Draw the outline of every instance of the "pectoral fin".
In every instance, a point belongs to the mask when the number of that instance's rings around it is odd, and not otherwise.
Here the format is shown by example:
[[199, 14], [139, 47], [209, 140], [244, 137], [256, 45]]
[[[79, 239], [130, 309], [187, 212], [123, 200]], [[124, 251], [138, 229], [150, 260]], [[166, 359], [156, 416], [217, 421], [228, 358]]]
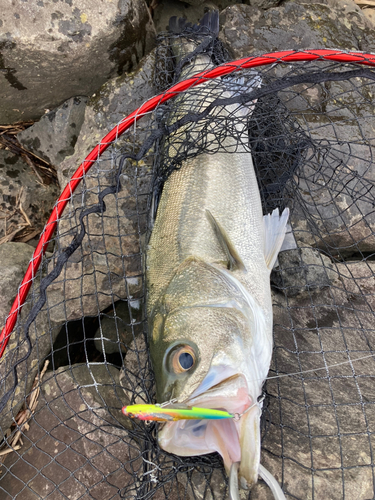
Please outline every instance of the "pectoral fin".
[[227, 257], [228, 261], [228, 268], [231, 270], [237, 270], [235, 269], [246, 271], [246, 269], [242, 260], [234, 246], [230, 240], [226, 232], [214, 217], [210, 211], [206, 209], [206, 215], [219, 241], [221, 246]]
[[280, 216], [278, 209], [273, 210], [272, 214], [265, 215], [263, 218], [265, 231], [265, 249], [264, 251], [266, 264], [269, 269], [272, 270], [284, 240], [289, 214], [289, 209], [286, 207]]

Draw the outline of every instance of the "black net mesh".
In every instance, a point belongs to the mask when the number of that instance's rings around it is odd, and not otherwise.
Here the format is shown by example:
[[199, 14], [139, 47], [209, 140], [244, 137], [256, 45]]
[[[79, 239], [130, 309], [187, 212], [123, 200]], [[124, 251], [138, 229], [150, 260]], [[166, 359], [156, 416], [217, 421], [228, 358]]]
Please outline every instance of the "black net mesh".
[[[154, 378], [148, 352], [145, 302], [144, 257], [153, 217], [164, 179], [188, 157], [224, 150], [233, 154], [244, 134], [237, 132], [247, 126], [248, 144], [255, 164], [265, 215], [275, 207], [291, 209], [287, 241], [271, 276], [274, 311], [274, 351], [263, 412], [262, 463], [274, 474], [288, 498], [374, 499], [374, 461], [371, 439], [375, 425], [374, 360], [372, 356], [375, 299], [374, 260], [375, 249], [374, 170], [374, 71], [361, 65], [320, 61], [262, 66], [217, 79], [187, 91], [141, 120], [131, 131], [116, 139], [90, 170], [70, 198], [53, 239], [53, 252], [46, 254], [1, 362], [2, 434], [0, 490], [2, 499], [114, 499], [118, 498], [223, 499], [228, 496], [228, 483], [219, 454], [187, 458], [168, 454], [157, 446], [157, 424], [128, 420], [120, 411], [125, 404], [155, 402]], [[183, 75], [184, 67], [177, 64], [170, 47], [179, 42], [178, 34], [162, 36], [157, 53], [157, 85], [167, 86]], [[267, 486], [261, 481], [249, 492], [240, 493], [249, 498], [272, 498]], [[242, 106], [254, 106], [253, 112], [243, 118], [235, 111]], [[204, 50], [214, 50], [219, 64], [226, 55], [211, 45]], [[180, 75], [173, 77], [176, 64]]]

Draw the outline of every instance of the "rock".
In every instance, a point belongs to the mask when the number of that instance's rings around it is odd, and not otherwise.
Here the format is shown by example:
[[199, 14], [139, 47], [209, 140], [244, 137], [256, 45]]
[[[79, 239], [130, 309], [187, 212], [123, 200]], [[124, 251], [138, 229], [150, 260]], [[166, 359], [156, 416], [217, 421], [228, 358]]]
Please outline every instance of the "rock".
[[374, 26], [375, 26], [375, 9], [373, 8], [364, 8], [366, 9], [362, 9], [363, 14], [371, 21]]
[[[20, 363], [17, 367], [18, 384], [0, 415], [0, 441], [5, 433], [12, 423], [24, 403], [24, 398], [28, 396], [38, 370], [51, 350], [52, 344], [58, 332], [53, 323], [48, 324], [45, 313], [41, 313], [31, 326], [29, 332], [32, 348], [31, 353], [27, 360]], [[11, 243], [0, 244], [0, 329], [2, 329], [18, 291], [18, 287], [21, 283], [34, 250], [31, 246], [24, 243]], [[31, 302], [29, 299], [24, 306], [17, 324], [10, 337], [8, 345], [0, 361], [0, 399], [13, 388], [14, 381], [13, 374], [13, 367], [16, 362], [21, 360], [28, 352], [28, 344], [25, 339], [23, 325], [30, 311]]]
[[0, 17], [0, 24], [4, 27], [0, 42], [0, 67], [3, 80], [0, 85], [0, 124], [40, 118], [47, 110], [53, 109], [72, 96], [89, 95], [96, 91], [108, 78], [134, 68], [144, 54], [150, 50], [154, 34], [145, 0], [117, 0], [105, 3], [71, 0], [59, 3], [47, 1], [29, 3], [17, 0], [11, 4], [4, 5]]
[[68, 100], [60, 107], [48, 113], [32, 126], [17, 134], [17, 138], [21, 145], [44, 159], [55, 167], [61, 163], [66, 156], [70, 156], [74, 153], [74, 149], [83, 121], [87, 98], [85, 97], [75, 97]]
[[[154, 51], [145, 57], [134, 72], [117, 77], [104, 84], [87, 102], [84, 119], [74, 150], [74, 154], [65, 159], [58, 167], [58, 175], [61, 188], [64, 188], [69, 179], [87, 155], [101, 140], [109, 131], [128, 115], [134, 111], [148, 99], [154, 95], [154, 88], [153, 84], [155, 64], [155, 56]], [[144, 120], [140, 119], [137, 125], [140, 133], [145, 127]], [[118, 144], [126, 140], [127, 133], [124, 137], [118, 140]]]
[[[295, 207], [291, 220], [295, 236], [300, 245], [308, 245], [317, 247], [336, 257], [345, 258], [365, 252], [375, 252], [375, 216], [372, 196], [367, 194], [372, 192], [375, 175], [373, 164], [373, 126], [371, 117], [375, 112], [375, 106], [367, 96], [368, 82], [363, 78], [340, 82], [332, 82], [315, 86], [316, 92], [307, 91], [301, 88], [293, 88], [297, 92], [301, 92], [300, 99], [305, 101], [304, 110], [297, 99], [290, 99], [286, 104], [295, 118], [305, 130], [308, 138], [312, 140], [316, 149], [307, 153], [308, 159], [301, 164], [297, 172], [298, 178]], [[324, 113], [313, 113], [324, 104]], [[353, 85], [358, 86], [361, 90], [353, 91]]]
[[128, 498], [136, 498], [135, 492], [137, 481], [143, 470], [140, 450], [134, 440], [119, 423], [126, 424], [127, 420], [118, 421], [109, 411], [115, 412], [121, 420], [120, 401], [116, 395], [116, 387], [114, 381], [117, 372], [114, 367], [102, 365], [81, 366], [63, 367], [54, 373], [48, 372], [42, 384], [37, 410], [29, 423], [30, 429], [22, 435], [24, 443], [20, 450], [7, 456], [3, 468], [1, 483], [3, 495], [7, 494], [12, 498], [20, 495], [27, 500], [50, 497], [57, 498], [120, 498], [120, 492]]
[[[331, 287], [309, 292], [308, 296], [286, 297], [274, 292], [274, 327], [275, 349], [270, 375], [266, 388], [269, 395], [269, 405], [265, 415], [271, 415], [271, 421], [262, 444], [262, 462], [283, 486], [285, 492], [290, 496], [303, 499], [322, 498], [341, 498], [343, 488], [347, 497], [364, 499], [371, 498], [373, 486], [371, 471], [371, 454], [368, 433], [374, 422], [372, 407], [374, 400], [373, 385], [374, 369], [368, 358], [354, 363], [355, 359], [370, 353], [368, 342], [374, 329], [375, 287], [375, 264], [371, 261], [338, 263], [333, 266], [337, 275]], [[311, 370], [301, 375], [277, 378], [271, 377], [296, 372]], [[352, 366], [348, 363], [336, 366], [330, 366], [352, 359]]]
[[156, 6], [153, 17], [154, 24], [157, 32], [163, 32], [168, 30], [169, 22], [170, 17], [174, 16], [185, 19], [190, 23], [195, 24], [199, 22], [207, 11], [212, 10], [222, 10], [229, 6], [237, 4], [237, 0], [214, 0], [210, 1], [190, 0], [177, 2], [173, 0], [164, 0]]
[[[99, 321], [99, 327], [95, 334], [95, 346], [98, 351], [108, 354], [119, 353], [121, 350], [124, 354], [127, 350], [129, 345], [133, 340], [135, 335], [139, 334], [142, 330], [142, 313], [140, 300], [132, 301], [117, 302], [112, 310], [101, 313]], [[131, 316], [128, 309], [131, 308]]]
[[134, 339], [130, 345], [125, 358], [125, 366], [120, 370], [118, 382], [123, 390], [125, 399], [131, 402], [129, 404], [144, 404], [148, 402], [147, 390], [151, 390], [150, 383], [150, 362], [148, 350], [143, 334]]
[[[145, 233], [147, 200], [150, 187], [150, 178], [152, 163], [148, 157], [139, 162], [136, 171], [132, 162], [126, 162], [121, 177], [121, 190], [117, 195], [111, 194], [105, 197], [105, 214], [89, 214], [85, 223], [88, 231], [82, 245], [69, 260], [64, 274], [49, 287], [48, 294], [51, 314], [55, 321], [77, 320], [83, 316], [95, 316], [113, 304], [113, 300], [129, 298], [137, 300], [142, 293], [142, 282], [140, 244], [140, 234]], [[91, 149], [108, 133], [111, 128], [153, 95], [154, 53], [144, 59], [141, 65], [134, 73], [111, 80], [94, 96], [87, 103], [84, 122], [75, 149], [74, 155], [66, 158], [58, 168], [59, 180], [62, 188]], [[84, 181], [85, 197], [82, 197], [82, 184], [77, 190], [59, 225], [58, 234], [60, 249], [70, 244], [77, 227], [76, 213], [98, 202], [97, 192], [114, 183], [115, 167], [118, 167], [120, 153], [142, 143], [149, 122], [140, 120], [135, 137], [127, 133], [117, 141], [101, 161], [91, 168]], [[61, 303], [61, 288], [63, 284], [64, 288], [65, 309], [57, 306]]]
[[0, 202], [2, 217], [0, 228], [0, 238], [15, 232], [19, 232], [23, 228], [30, 227], [28, 222], [24, 214], [26, 214], [31, 224], [34, 229], [41, 232], [49, 217], [53, 206], [58, 196], [59, 190], [57, 186], [53, 184], [47, 186], [41, 185], [37, 177], [29, 165], [28, 165], [18, 156], [6, 150], [0, 150]]
[[229, 46], [235, 58], [239, 58], [276, 51], [292, 49], [330, 48], [334, 47], [343, 50], [360, 50], [371, 52], [375, 51], [375, 42], [371, 23], [358, 7], [352, 1], [346, 2], [332, 2], [330, 6], [319, 3], [306, 3], [284, 2], [278, 7], [262, 10], [255, 6], [237, 4], [226, 8], [221, 14], [220, 19], [221, 26], [220, 39]]
[[[289, 196], [295, 201], [291, 217], [291, 223], [298, 245], [316, 247], [335, 257], [346, 258], [375, 250], [375, 215], [371, 196], [366, 195], [371, 191], [375, 177], [373, 165], [373, 123], [371, 118], [375, 112], [369, 81], [364, 78], [343, 81], [296, 85], [277, 94], [305, 133], [307, 141], [314, 141], [315, 152], [310, 150], [295, 173], [298, 180]], [[254, 6], [238, 5], [225, 9], [221, 16], [222, 30], [220, 35], [223, 41], [229, 44], [236, 57], [265, 53], [282, 49], [331, 48], [371, 51], [375, 49], [374, 28], [360, 9], [351, 1], [326, 0], [319, 3], [285, 2], [281, 6], [264, 11], [257, 10]], [[274, 69], [268, 67], [267, 74], [280, 78], [298, 66], [277, 65]], [[328, 63], [315, 63], [316, 70], [325, 69]]]
[[252, 6], [255, 7], [262, 9], [267, 9], [278, 6], [282, 1], [283, 0], [252, 0], [243, 3], [247, 3]]
[[34, 248], [25, 243], [17, 242], [8, 242], [0, 245], [0, 283], [1, 281], [0, 290], [1, 299], [0, 302], [0, 324], [2, 329], [9, 312], [17, 293], [20, 284], [23, 278], [33, 253]]
[[280, 266], [271, 273], [271, 282], [278, 288], [284, 290], [288, 297], [297, 295], [301, 293], [329, 286], [331, 282], [336, 276], [329, 258], [317, 250], [312, 248], [300, 248], [296, 249], [288, 250], [279, 253], [278, 260]]

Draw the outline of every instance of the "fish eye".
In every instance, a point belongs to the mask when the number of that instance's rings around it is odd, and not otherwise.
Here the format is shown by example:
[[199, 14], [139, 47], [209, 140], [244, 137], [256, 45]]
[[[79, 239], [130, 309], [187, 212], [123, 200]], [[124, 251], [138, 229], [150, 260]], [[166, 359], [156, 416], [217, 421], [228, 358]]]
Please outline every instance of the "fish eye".
[[181, 347], [173, 353], [172, 366], [174, 373], [183, 373], [189, 370], [195, 365], [196, 357], [194, 350], [190, 346], [186, 345]]

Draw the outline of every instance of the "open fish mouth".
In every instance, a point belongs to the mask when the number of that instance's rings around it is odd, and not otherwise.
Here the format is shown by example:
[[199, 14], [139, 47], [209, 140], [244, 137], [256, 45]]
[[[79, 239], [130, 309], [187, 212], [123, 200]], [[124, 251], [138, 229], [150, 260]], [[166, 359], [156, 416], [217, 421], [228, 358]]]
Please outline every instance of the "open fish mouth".
[[[158, 439], [160, 447], [171, 453], [182, 456], [194, 456], [217, 452], [222, 456], [227, 473], [229, 474], [233, 463], [240, 463], [239, 478], [241, 487], [248, 489], [257, 481], [260, 458], [260, 407], [257, 403], [249, 394], [245, 376], [238, 374], [232, 375], [217, 383], [217, 376], [213, 377], [209, 374], [197, 390], [184, 403], [190, 406], [223, 410], [235, 415], [235, 418], [218, 420], [182, 420], [166, 423], [159, 432]], [[207, 381], [210, 377], [214, 385], [206, 389]], [[202, 388], [207, 390], [201, 392]]]

